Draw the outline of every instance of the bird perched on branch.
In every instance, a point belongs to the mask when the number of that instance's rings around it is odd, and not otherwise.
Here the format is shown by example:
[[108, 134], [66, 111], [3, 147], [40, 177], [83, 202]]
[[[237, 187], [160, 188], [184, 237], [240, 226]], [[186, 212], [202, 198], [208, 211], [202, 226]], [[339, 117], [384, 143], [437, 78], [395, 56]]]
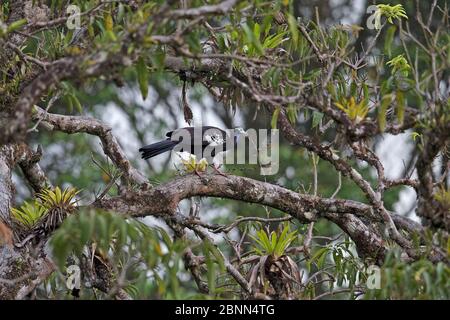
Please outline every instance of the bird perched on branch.
[[205, 158], [209, 164], [213, 163], [213, 159], [218, 153], [223, 152], [235, 147], [241, 135], [246, 135], [246, 133], [241, 127], [226, 131], [213, 126], [203, 126], [201, 127], [186, 127], [177, 129], [166, 134], [167, 139], [145, 146], [139, 149], [142, 154], [142, 159], [148, 159], [158, 155], [169, 151], [186, 152], [196, 156], [196, 160]]

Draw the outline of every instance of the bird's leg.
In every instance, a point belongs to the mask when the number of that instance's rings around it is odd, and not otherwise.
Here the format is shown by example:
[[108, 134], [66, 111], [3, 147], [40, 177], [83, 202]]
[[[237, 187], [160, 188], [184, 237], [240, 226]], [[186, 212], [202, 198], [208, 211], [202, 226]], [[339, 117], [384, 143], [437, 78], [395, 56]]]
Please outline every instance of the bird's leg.
[[200, 178], [202, 178], [201, 174], [200, 173], [197, 169], [194, 169], [194, 173]]
[[203, 174], [202, 176], [201, 172], [206, 172], [204, 171], [199, 171], [196, 169], [194, 169], [193, 173], [198, 176], [203, 184], [207, 185], [208, 181], [208, 177], [207, 179]]
[[200, 203], [197, 202], [197, 198], [195, 197], [193, 198], [191, 198], [191, 205], [190, 209], [189, 214], [190, 219], [195, 220], [198, 218], [199, 211], [200, 207]]
[[219, 168], [221, 167], [221, 163], [217, 168], [215, 165], [216, 164], [212, 164], [210, 165], [216, 173], [225, 177], [229, 176], [227, 174], [220, 171]]

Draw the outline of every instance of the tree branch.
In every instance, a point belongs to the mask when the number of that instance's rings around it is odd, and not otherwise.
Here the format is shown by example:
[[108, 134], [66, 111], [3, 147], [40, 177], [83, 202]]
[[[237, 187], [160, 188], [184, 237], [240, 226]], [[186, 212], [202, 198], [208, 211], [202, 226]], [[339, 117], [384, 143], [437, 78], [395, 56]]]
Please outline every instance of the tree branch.
[[225, 177], [220, 175], [205, 174], [201, 178], [194, 175], [188, 175], [180, 177], [147, 191], [129, 191], [120, 196], [109, 198], [100, 199], [95, 205], [102, 208], [115, 211], [135, 217], [140, 217], [150, 215], [173, 215], [178, 205], [181, 200], [197, 196], [218, 197], [265, 205], [284, 211], [305, 224], [317, 220], [325, 212], [349, 213], [374, 219], [370, 206], [350, 200], [330, 199], [299, 193], [272, 184], [238, 176], [229, 175]]

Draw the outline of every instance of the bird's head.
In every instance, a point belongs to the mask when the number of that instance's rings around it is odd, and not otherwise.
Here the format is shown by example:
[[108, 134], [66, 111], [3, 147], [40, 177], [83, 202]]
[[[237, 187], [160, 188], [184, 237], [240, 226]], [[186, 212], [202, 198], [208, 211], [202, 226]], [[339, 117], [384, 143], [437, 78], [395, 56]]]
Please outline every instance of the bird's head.
[[246, 136], [248, 135], [246, 131], [243, 129], [239, 127], [238, 127], [234, 129], [234, 134], [235, 136], [239, 136], [241, 135]]
[[238, 128], [234, 128], [234, 143], [237, 144], [240, 137], [242, 136], [246, 137], [247, 136], [247, 132], [241, 128], [239, 126]]

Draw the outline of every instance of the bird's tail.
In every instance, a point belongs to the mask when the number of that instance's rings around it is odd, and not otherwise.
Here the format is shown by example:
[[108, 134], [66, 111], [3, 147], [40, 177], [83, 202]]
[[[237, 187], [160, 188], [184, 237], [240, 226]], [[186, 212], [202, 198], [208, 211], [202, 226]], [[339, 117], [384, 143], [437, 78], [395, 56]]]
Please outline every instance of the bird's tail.
[[178, 142], [167, 139], [168, 140], [165, 140], [148, 145], [141, 148], [139, 150], [142, 154], [142, 158], [144, 159], [148, 159], [165, 152], [172, 150], [178, 143]]

